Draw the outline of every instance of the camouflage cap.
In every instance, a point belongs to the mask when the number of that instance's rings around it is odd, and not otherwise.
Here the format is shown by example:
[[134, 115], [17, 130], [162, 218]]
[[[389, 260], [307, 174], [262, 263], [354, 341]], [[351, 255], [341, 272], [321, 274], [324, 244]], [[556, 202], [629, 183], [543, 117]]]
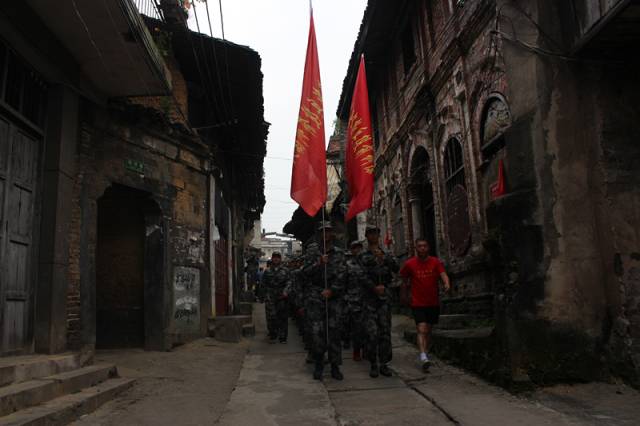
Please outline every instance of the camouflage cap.
[[363, 242], [359, 240], [355, 240], [351, 242], [349, 246], [351, 248], [358, 246], [362, 247], [363, 246]]

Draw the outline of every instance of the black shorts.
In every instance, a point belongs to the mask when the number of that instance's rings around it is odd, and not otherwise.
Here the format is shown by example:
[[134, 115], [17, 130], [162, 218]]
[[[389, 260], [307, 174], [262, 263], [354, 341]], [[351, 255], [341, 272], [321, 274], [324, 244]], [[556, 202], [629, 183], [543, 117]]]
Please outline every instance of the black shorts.
[[419, 307], [413, 308], [413, 314], [416, 324], [422, 323], [426, 323], [432, 325], [438, 324], [440, 313], [440, 306], [431, 306], [429, 307]]

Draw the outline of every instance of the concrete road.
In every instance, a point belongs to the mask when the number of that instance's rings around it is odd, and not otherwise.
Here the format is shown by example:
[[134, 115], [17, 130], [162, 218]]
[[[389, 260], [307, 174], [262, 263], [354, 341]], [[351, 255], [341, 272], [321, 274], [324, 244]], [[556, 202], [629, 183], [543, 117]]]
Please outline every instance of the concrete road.
[[[291, 324], [289, 343], [285, 345], [267, 343], [263, 307], [257, 304], [254, 313], [257, 333], [243, 365], [238, 384], [219, 423], [223, 425], [335, 425], [346, 426], [369, 425], [518, 425], [527, 426], [550, 425], [632, 425], [640, 415], [640, 393], [620, 385], [592, 384], [589, 388], [575, 387], [568, 393], [576, 399], [569, 398], [565, 387], [542, 389], [531, 395], [515, 396], [472, 375], [435, 359], [431, 371], [425, 375], [418, 366], [416, 349], [401, 338], [403, 329], [414, 326], [407, 317], [394, 317], [394, 358], [391, 364], [395, 376], [372, 379], [368, 375], [368, 363], [351, 361], [349, 351], [343, 352], [343, 382], [331, 379], [327, 368], [322, 382], [311, 380], [312, 368], [304, 363], [305, 354], [300, 340]], [[598, 395], [597, 388], [606, 394]]]
[[305, 355], [300, 338], [292, 324], [288, 344], [268, 344], [266, 335], [263, 305], [256, 304], [254, 314], [257, 336], [237, 344], [220, 343], [212, 339], [203, 339], [168, 352], [146, 352], [139, 350], [99, 352], [96, 362], [116, 363], [122, 376], [139, 378], [136, 386], [94, 413], [79, 419], [77, 425], [223, 425], [227, 426], [298, 425], [457, 425], [636, 425], [640, 414], [640, 393], [623, 385], [599, 383], [545, 388], [524, 396], [515, 396], [476, 377], [436, 359], [429, 373], [425, 374], [418, 368], [415, 348], [401, 339], [403, 329], [414, 326], [407, 317], [394, 317], [392, 377], [369, 378], [367, 362], [356, 363], [350, 359], [350, 351], [344, 351], [343, 382], [332, 379], [327, 368], [322, 382], [312, 380], [312, 367], [304, 363]]
[[136, 378], [136, 384], [117, 399], [106, 404], [95, 412], [78, 419], [76, 425], [135, 426], [139, 425], [170, 426], [189, 426], [212, 425], [221, 415], [236, 384], [249, 342], [237, 344], [224, 343], [208, 338], [176, 348], [169, 352], [150, 352], [139, 349], [99, 351], [96, 356], [96, 363], [112, 363], [117, 365], [120, 376]]
[[241, 371], [239, 382], [219, 423], [223, 425], [356, 425], [414, 425], [428, 423], [435, 426], [452, 424], [450, 420], [432, 403], [409, 387], [398, 377], [371, 379], [368, 375], [368, 365], [363, 362], [357, 363], [345, 356], [343, 368], [346, 380], [338, 381], [331, 378], [327, 366], [323, 382], [312, 380], [312, 366], [305, 364], [305, 351], [296, 330], [291, 323], [289, 342], [285, 344], [269, 344], [266, 335], [263, 306], [255, 304], [254, 319], [256, 327], [256, 337], [251, 343]]

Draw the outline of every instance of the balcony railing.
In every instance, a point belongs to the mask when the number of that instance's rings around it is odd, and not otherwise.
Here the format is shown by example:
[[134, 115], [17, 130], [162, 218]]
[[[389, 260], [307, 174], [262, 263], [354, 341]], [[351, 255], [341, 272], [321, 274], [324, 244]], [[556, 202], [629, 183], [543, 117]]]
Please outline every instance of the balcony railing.
[[160, 7], [160, 0], [133, 0], [140, 14], [144, 15], [148, 17], [160, 20], [165, 20]]

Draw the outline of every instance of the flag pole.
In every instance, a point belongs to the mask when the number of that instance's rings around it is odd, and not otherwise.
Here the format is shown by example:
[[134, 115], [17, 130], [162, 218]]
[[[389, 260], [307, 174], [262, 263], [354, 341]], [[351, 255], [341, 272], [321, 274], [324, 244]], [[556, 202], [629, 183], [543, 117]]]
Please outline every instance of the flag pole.
[[[326, 343], [327, 353], [329, 356], [329, 322], [328, 303], [328, 298], [325, 298], [325, 321], [326, 339]], [[326, 240], [325, 217], [325, 204], [323, 204], [322, 209], [322, 218], [323, 240], [323, 251], [324, 255], [327, 255]], [[323, 272], [325, 290], [329, 289], [328, 288], [327, 267], [327, 263], [324, 263], [324, 274]]]

